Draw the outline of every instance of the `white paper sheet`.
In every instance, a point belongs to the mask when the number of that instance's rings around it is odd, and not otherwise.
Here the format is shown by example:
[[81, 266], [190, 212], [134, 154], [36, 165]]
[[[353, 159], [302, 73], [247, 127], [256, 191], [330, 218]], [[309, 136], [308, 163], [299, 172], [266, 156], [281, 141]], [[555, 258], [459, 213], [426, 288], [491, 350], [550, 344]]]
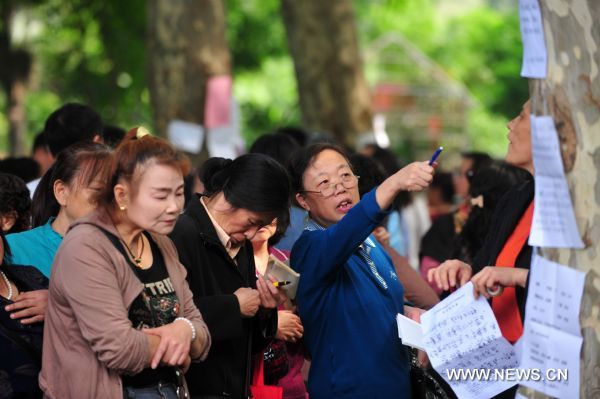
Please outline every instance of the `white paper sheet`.
[[[564, 332], [546, 327], [537, 323], [531, 322], [524, 333], [523, 352], [521, 360], [520, 369], [525, 370], [540, 370], [540, 378], [535, 380], [531, 379], [522, 380], [520, 384], [557, 398], [579, 398], [580, 372], [579, 358], [583, 339]], [[566, 376], [562, 374], [566, 370]]]
[[583, 248], [583, 243], [578, 231], [573, 208], [560, 153], [558, 136], [553, 119], [549, 116], [539, 116], [531, 115], [532, 151], [535, 170], [535, 202], [533, 219], [529, 241], [529, 245], [543, 247], [572, 248]]
[[[579, 320], [579, 314], [585, 279], [585, 273], [547, 260], [534, 254], [532, 258], [526, 307], [526, 314], [523, 337], [521, 338], [522, 348], [520, 369], [540, 369], [543, 379], [539, 381], [523, 380], [521, 384], [558, 398], [579, 398], [580, 350], [583, 342]], [[567, 378], [558, 379], [558, 370], [568, 370]]]
[[585, 279], [585, 273], [548, 260], [534, 253], [532, 257], [526, 306], [526, 322], [531, 321], [581, 337], [581, 329], [579, 321], [579, 314]]
[[547, 55], [544, 38], [543, 23], [539, 6], [538, 0], [520, 0], [519, 5], [520, 27], [523, 45], [523, 59], [521, 72], [521, 76], [531, 78], [545, 78], [547, 69]]
[[489, 303], [482, 297], [474, 299], [472, 283], [468, 283], [421, 316], [425, 347], [432, 365], [450, 385], [459, 398], [489, 398], [513, 386], [518, 382], [479, 378], [457, 380], [449, 378], [449, 370], [490, 370], [493, 375], [494, 370], [515, 369], [519, 363], [513, 348], [502, 335]]
[[415, 321], [401, 314], [397, 314], [397, 322], [399, 337], [404, 345], [407, 345], [421, 350], [426, 351], [423, 341], [423, 333], [421, 325]]
[[196, 154], [200, 152], [204, 139], [204, 130], [202, 126], [198, 124], [179, 120], [173, 120], [169, 122], [167, 130], [168, 139], [177, 149], [191, 153]]

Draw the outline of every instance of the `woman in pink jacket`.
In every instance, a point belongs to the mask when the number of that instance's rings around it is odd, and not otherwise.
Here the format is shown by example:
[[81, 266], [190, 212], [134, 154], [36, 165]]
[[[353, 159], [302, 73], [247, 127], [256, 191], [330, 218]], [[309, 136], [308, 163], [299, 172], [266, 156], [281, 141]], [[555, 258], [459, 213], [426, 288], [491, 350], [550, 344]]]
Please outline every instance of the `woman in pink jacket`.
[[182, 388], [176, 366], [186, 368], [192, 359], [205, 359], [210, 346], [210, 336], [199, 311], [195, 306], [174, 246], [166, 236], [173, 228], [183, 206], [183, 177], [189, 166], [166, 141], [148, 135], [144, 128], [132, 130], [113, 154], [111, 164], [102, 180], [108, 183], [95, 196], [98, 206], [97, 210], [71, 226], [55, 257], [52, 269], [48, 308], [44, 332], [44, 345], [40, 385], [47, 398], [127, 398], [142, 394], [168, 398], [175, 397]]

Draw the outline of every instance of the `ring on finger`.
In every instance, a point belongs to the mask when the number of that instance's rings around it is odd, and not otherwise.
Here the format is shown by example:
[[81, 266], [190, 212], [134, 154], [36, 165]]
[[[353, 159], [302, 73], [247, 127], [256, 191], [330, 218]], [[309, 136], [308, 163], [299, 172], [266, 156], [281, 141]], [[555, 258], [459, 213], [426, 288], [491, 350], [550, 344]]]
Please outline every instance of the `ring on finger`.
[[495, 286], [497, 287], [493, 288], [486, 287], [486, 291], [490, 297], [496, 297], [502, 294], [504, 289], [505, 288], [501, 285], [497, 285]]

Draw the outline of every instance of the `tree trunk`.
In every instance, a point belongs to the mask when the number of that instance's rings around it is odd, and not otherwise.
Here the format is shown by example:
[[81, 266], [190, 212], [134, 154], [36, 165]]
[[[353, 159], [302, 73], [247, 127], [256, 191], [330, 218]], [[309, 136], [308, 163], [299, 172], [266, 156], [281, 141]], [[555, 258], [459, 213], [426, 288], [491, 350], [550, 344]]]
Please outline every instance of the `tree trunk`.
[[[586, 247], [582, 250], [554, 249], [543, 248], [541, 252], [545, 258], [587, 272], [580, 316], [583, 339], [581, 355], [580, 398], [600, 398], [600, 202], [600, 78], [599, 74], [600, 58], [600, 2], [596, 0], [579, 0], [566, 2], [562, 0], [540, 0], [548, 59], [548, 72], [546, 80], [531, 80], [532, 110], [537, 115], [551, 115], [555, 121], [561, 145], [562, 156], [579, 229]], [[531, 398], [546, 398], [543, 394], [521, 387], [519, 391]]]
[[[152, 0], [149, 4], [149, 69], [151, 101], [154, 114], [156, 133], [165, 136], [168, 122], [174, 118], [203, 125], [206, 82], [210, 76], [230, 74], [230, 56], [225, 35], [225, 22], [223, 0], [196, 0], [192, 1], [172, 0]], [[199, 156], [193, 156], [195, 162], [206, 157], [205, 144], [203, 151]]]
[[353, 144], [358, 134], [372, 130], [372, 115], [369, 92], [363, 74], [362, 62], [359, 51], [356, 28], [351, 0], [282, 0], [282, 13], [287, 35], [289, 47], [294, 61], [300, 104], [304, 126], [313, 131], [329, 132], [342, 143]]
[[13, 13], [13, 4], [9, 1], [5, 1], [0, 3], [0, 60], [4, 60], [0, 63], [0, 80], [2, 87], [5, 92], [7, 101], [6, 113], [9, 125], [9, 153], [14, 156], [23, 155], [27, 152], [25, 146], [26, 123], [25, 106], [26, 85], [28, 80], [31, 68], [31, 55], [27, 52], [23, 50], [17, 50], [12, 48], [10, 27]]

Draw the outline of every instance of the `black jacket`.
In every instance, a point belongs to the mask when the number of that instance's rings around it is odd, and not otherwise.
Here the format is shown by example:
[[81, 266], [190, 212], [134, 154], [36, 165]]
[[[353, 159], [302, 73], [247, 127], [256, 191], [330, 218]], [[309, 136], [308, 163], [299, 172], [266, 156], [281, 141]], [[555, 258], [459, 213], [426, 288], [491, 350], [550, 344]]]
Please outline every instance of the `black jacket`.
[[188, 272], [187, 279], [194, 297], [194, 302], [199, 309], [209, 329], [212, 340], [212, 346], [207, 359], [200, 363], [193, 363], [186, 376], [191, 395], [219, 395], [235, 398], [246, 398], [251, 372], [251, 353], [258, 353], [264, 348], [275, 334], [277, 326], [277, 311], [260, 312], [252, 319], [242, 317], [237, 297], [233, 294], [238, 288], [245, 287], [256, 288], [256, 275], [252, 247], [249, 241], [245, 242], [236, 257], [237, 265], [230, 257], [221, 243], [210, 219], [199, 199], [199, 195], [194, 194], [184, 213], [179, 219], [171, 236], [178, 250], [181, 263], [185, 266]]
[[[534, 197], [534, 180], [529, 180], [512, 188], [503, 196], [498, 204], [491, 222], [490, 228], [483, 246], [476, 256], [473, 263], [473, 276], [485, 266], [494, 265], [499, 254], [521, 218], [529, 206]], [[529, 270], [531, 262], [532, 248], [528, 243], [525, 243], [515, 262], [515, 267], [523, 268]], [[515, 291], [521, 317], [521, 320], [525, 321], [525, 304], [527, 296], [527, 289], [517, 286]], [[497, 395], [492, 399], [511, 399], [515, 397], [516, 391], [519, 385], [517, 385]], [[529, 281], [528, 276], [526, 287], [528, 287]]]
[[[519, 221], [529, 206], [534, 196], [534, 180], [529, 180], [514, 187], [503, 196], [497, 206], [490, 225], [490, 228], [483, 246], [476, 256], [473, 263], [473, 275], [477, 274], [484, 266], [494, 265], [497, 258], [504, 246], [506, 242], [516, 227]], [[532, 248], [527, 242], [523, 247], [516, 260], [515, 267], [522, 268], [529, 270], [531, 261], [532, 252]], [[521, 316], [521, 320], [524, 320], [525, 312], [525, 305], [527, 289], [517, 286], [516, 289], [516, 296]]]
[[[10, 314], [3, 309], [12, 302], [0, 296], [0, 377], [0, 387], [0, 398], [8, 397], [13, 398], [42, 398], [42, 393], [38, 386], [38, 376], [41, 366], [42, 344], [44, 323], [36, 323], [24, 326], [19, 320], [10, 319]], [[48, 288], [48, 279], [33, 266], [1, 265], [0, 270], [4, 272], [8, 279], [18, 287], [19, 292], [34, 291]]]

